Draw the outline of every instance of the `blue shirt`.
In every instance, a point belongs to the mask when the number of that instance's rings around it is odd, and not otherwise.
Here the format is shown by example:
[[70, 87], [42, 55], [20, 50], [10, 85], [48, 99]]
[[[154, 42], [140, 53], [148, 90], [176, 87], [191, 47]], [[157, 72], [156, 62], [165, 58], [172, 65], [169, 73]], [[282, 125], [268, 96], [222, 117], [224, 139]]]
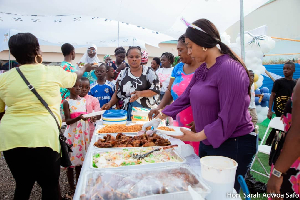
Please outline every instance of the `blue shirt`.
[[92, 96], [97, 98], [99, 102], [101, 108], [104, 104], [105, 104], [109, 102], [110, 101], [112, 96], [113, 96], [114, 92], [111, 86], [106, 84], [100, 85], [96, 83], [97, 84], [91, 85], [91, 88], [88, 94]]

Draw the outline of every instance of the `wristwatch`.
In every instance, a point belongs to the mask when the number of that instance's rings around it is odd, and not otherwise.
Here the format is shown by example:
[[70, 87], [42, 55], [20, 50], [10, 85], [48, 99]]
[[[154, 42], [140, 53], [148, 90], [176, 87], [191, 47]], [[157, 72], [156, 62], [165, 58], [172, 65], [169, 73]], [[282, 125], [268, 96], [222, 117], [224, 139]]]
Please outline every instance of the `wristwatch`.
[[273, 168], [272, 174], [277, 177], [280, 178], [282, 176], [282, 172], [278, 171], [277, 169]]

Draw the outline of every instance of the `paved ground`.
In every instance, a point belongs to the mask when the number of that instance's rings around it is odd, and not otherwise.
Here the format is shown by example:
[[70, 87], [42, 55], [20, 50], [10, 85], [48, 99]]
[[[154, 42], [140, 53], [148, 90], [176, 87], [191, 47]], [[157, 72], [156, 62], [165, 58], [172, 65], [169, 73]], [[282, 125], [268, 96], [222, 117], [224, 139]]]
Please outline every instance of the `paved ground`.
[[[2, 153], [1, 152], [0, 165], [0, 199], [3, 200], [12, 200], [14, 195], [15, 183], [11, 173], [6, 163]], [[60, 182], [60, 187], [63, 195], [64, 194], [68, 191], [68, 185], [67, 181], [66, 170], [61, 169]], [[36, 183], [33, 188], [31, 195], [30, 200], [40, 200], [41, 198], [41, 189], [37, 183]]]

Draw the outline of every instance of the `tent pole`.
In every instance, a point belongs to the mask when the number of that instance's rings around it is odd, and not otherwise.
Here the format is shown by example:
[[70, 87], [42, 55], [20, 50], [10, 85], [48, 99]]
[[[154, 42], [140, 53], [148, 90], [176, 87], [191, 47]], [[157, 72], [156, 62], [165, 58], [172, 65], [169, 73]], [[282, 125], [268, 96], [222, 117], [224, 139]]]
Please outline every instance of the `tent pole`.
[[[9, 71], [11, 68], [10, 55], [10, 47], [9, 50]], [[9, 28], [8, 38], [10, 38], [10, 30]]]
[[118, 48], [119, 46], [119, 20], [118, 22]]
[[243, 4], [243, 0], [240, 0], [240, 34], [241, 50], [241, 56], [243, 61], [245, 62], [245, 51], [244, 36], [244, 15]]

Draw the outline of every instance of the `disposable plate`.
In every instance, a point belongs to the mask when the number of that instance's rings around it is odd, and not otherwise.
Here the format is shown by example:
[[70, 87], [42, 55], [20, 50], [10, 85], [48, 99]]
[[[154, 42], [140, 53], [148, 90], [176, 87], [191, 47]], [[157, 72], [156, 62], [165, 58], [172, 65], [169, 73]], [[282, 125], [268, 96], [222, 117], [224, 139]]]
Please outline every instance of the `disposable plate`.
[[98, 115], [101, 115], [106, 111], [104, 110], [100, 111], [94, 112], [87, 114], [85, 114], [82, 116], [86, 118], [96, 116]]
[[190, 131], [190, 129], [183, 127], [168, 126], [168, 128], [172, 128], [176, 131], [169, 131], [157, 129], [157, 133], [158, 132], [162, 134], [173, 136], [179, 136], [183, 135], [183, 134], [180, 129], [181, 128], [182, 128], [186, 129]]

